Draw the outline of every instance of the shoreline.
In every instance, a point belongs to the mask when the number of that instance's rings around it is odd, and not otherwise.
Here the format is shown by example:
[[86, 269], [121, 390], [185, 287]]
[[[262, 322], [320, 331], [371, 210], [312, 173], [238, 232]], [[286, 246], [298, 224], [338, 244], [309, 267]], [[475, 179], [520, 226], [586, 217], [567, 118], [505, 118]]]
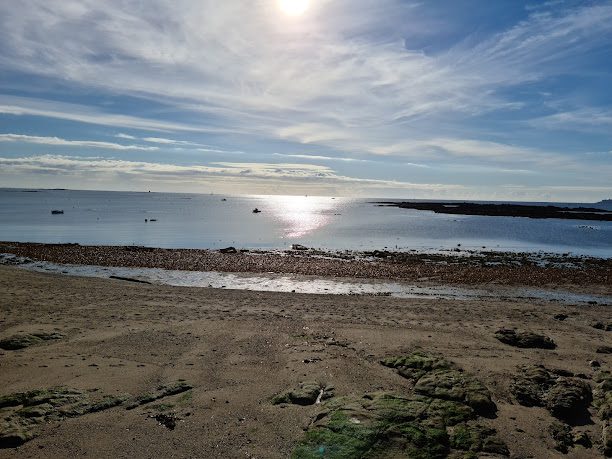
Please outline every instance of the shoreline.
[[484, 252], [451, 252], [444, 254], [381, 251], [365, 252], [325, 252], [313, 250], [264, 251], [258, 250], [238, 250], [234, 253], [222, 253], [218, 250], [200, 249], [167, 249], [131, 246], [88, 246], [76, 244], [53, 244], [0, 242], [0, 252], [34, 260], [62, 264], [89, 265], [113, 267], [156, 268], [171, 270], [235, 273], [284, 274], [342, 278], [369, 279], [436, 284], [465, 285], [501, 285], [543, 287], [562, 287], [580, 291], [595, 291], [599, 293], [612, 294], [612, 259], [544, 254]]

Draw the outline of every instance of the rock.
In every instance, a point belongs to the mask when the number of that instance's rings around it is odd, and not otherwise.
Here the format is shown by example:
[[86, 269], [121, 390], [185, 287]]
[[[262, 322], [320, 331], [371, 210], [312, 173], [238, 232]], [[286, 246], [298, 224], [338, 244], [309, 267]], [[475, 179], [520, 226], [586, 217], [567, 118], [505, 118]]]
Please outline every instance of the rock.
[[495, 337], [500, 341], [505, 344], [521, 348], [555, 349], [556, 345], [551, 338], [528, 331], [519, 331], [508, 329], [500, 329], [495, 333]]
[[449, 369], [453, 366], [449, 362], [440, 357], [428, 355], [421, 352], [414, 352], [405, 356], [396, 357], [392, 357], [381, 360], [381, 364], [388, 367], [396, 369], [400, 375], [408, 379], [415, 381], [430, 371], [440, 369]]
[[63, 338], [64, 336], [58, 333], [53, 332], [51, 333], [39, 332], [41, 333], [23, 334], [19, 334], [0, 340], [0, 348], [6, 350], [18, 350], [50, 340], [57, 340]]
[[568, 425], [556, 422], [550, 425], [548, 431], [551, 436], [555, 442], [555, 449], [565, 454], [573, 445], [573, 437], [571, 431], [571, 429]]
[[512, 393], [520, 404], [526, 406], [545, 406], [555, 417], [568, 422], [573, 422], [581, 418], [588, 417], [588, 409], [593, 398], [589, 384], [579, 378], [558, 377], [542, 366], [525, 366], [519, 368], [519, 372], [515, 377], [510, 387]]
[[573, 440], [574, 445], [578, 445], [588, 449], [592, 447], [592, 443], [590, 438], [587, 432], [579, 432], [575, 434], [574, 433]]
[[238, 252], [236, 248], [232, 246], [224, 248], [223, 248], [219, 250], [220, 253], [227, 254], [235, 254]]
[[594, 368], [597, 368], [601, 367], [601, 363], [600, 362], [596, 360], [591, 360], [593, 361], [589, 361], [589, 365]]
[[292, 250], [304, 251], [309, 250], [308, 247], [298, 244], [292, 244], [291, 247]]
[[588, 408], [592, 401], [592, 394], [590, 386], [586, 382], [579, 379], [571, 378], [559, 378], [551, 389], [545, 394], [545, 406], [555, 417], [570, 422], [580, 418], [588, 417]]
[[305, 406], [310, 405], [314, 405], [318, 400], [320, 401], [333, 397], [333, 386], [326, 386], [317, 382], [303, 382], [299, 384], [298, 388], [273, 397], [272, 402], [275, 405], [285, 403]]
[[543, 366], [524, 366], [519, 368], [519, 372], [515, 377], [510, 387], [511, 391], [520, 405], [527, 406], [543, 406], [545, 394], [555, 383], [556, 378]]
[[563, 321], [567, 319], [568, 317], [568, 315], [564, 314], [557, 314], [553, 316], [554, 319], [559, 321]]
[[612, 354], [612, 347], [608, 346], [602, 346], [597, 348], [596, 353], [603, 354]]
[[440, 369], [428, 373], [419, 379], [416, 383], [414, 389], [415, 392], [429, 397], [455, 401], [462, 403], [472, 408], [477, 414], [485, 416], [492, 416], [497, 410], [495, 403], [492, 401], [490, 393], [486, 387], [476, 379], [457, 370], [451, 369]]
[[612, 457], [612, 424], [606, 423], [603, 428], [602, 435], [602, 441], [604, 453], [605, 457]]
[[597, 322], [593, 324], [592, 323], [592, 327], [600, 330], [608, 331], [612, 331], [612, 323], [609, 323]]
[[194, 387], [183, 381], [179, 380], [177, 382], [159, 386], [155, 391], [137, 397], [125, 407], [128, 411], [142, 405], [155, 401], [168, 396], [175, 395], [191, 390]]
[[47, 389], [41, 389], [5, 395], [0, 397], [0, 447], [5, 448], [16, 447], [33, 438], [38, 425], [52, 421], [60, 421], [66, 418], [75, 417], [108, 409], [123, 403], [128, 397], [104, 396], [99, 397], [97, 393], [61, 387]]
[[19, 429], [7, 430], [2, 429], [0, 432], [0, 449], [11, 448], [15, 448], [25, 443], [33, 438], [33, 434], [28, 431]]
[[471, 452], [484, 452], [508, 456], [509, 452], [505, 443], [497, 437], [495, 429], [489, 428], [476, 423], [467, 423], [458, 425], [451, 429], [450, 444], [453, 449]]
[[[454, 450], [466, 452], [491, 452], [508, 455], [508, 450], [504, 443], [495, 436], [496, 431], [469, 421], [476, 416], [469, 407], [453, 401], [439, 400], [417, 395], [403, 396], [385, 393], [373, 393], [360, 397], [343, 397], [326, 403], [322, 412], [316, 417], [308, 428], [305, 437], [293, 452], [292, 458], [313, 458], [318, 457], [341, 458], [398, 458], [403, 457], [426, 458], [444, 458]], [[455, 416], [463, 411], [463, 416]]]

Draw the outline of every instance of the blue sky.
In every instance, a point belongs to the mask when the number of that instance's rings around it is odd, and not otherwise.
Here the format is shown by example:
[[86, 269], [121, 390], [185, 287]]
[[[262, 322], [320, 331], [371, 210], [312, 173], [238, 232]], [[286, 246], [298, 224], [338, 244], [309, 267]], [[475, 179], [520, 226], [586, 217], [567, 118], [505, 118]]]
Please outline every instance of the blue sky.
[[303, 15], [290, 15], [280, 7], [280, 0], [105, 0], [26, 0], [0, 3], [0, 186], [242, 193], [307, 194], [383, 197], [577, 201], [587, 202], [612, 197], [612, 1], [426, 0], [310, 0]]

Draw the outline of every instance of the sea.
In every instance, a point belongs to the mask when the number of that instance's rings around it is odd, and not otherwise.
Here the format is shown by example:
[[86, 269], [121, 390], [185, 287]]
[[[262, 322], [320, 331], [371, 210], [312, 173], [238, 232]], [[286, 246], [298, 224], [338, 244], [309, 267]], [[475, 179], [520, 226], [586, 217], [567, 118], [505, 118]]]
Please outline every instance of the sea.
[[[553, 253], [592, 256], [606, 258], [612, 257], [612, 222], [512, 217], [446, 215], [430, 212], [377, 205], [375, 201], [394, 201], [387, 198], [358, 199], [342, 197], [256, 195], [237, 196], [213, 194], [51, 190], [0, 189], [0, 241], [55, 243], [77, 243], [85, 245], [132, 245], [169, 248], [200, 248], [217, 249], [230, 246], [249, 249], [288, 249], [294, 244], [325, 250], [388, 250], [428, 252], [462, 250], [480, 250]], [[586, 205], [578, 203], [554, 203], [563, 206]], [[53, 214], [52, 210], [60, 210], [63, 214]], [[550, 203], [531, 203], [545, 206]]]

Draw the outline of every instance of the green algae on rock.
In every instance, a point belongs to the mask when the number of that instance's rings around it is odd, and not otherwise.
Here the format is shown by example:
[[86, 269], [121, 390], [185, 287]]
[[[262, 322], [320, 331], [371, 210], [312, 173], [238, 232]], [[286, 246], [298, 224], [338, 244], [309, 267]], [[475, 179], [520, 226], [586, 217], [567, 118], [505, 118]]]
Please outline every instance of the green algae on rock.
[[495, 434], [495, 430], [477, 423], [480, 414], [494, 414], [495, 406], [486, 387], [474, 378], [464, 373], [443, 358], [416, 352], [405, 356], [383, 359], [380, 364], [396, 369], [403, 377], [416, 381], [414, 389], [403, 395], [380, 392], [359, 396], [346, 396], [331, 400], [322, 405], [322, 411], [314, 418], [303, 439], [294, 450], [292, 457], [296, 459], [327, 458], [333, 459], [374, 458], [412, 458], [431, 459], [451, 457], [476, 457], [475, 453], [488, 453], [508, 456], [508, 448]]
[[0, 448], [11, 448], [16, 447], [34, 438], [36, 426], [45, 422], [54, 421], [109, 409], [124, 402], [129, 396], [109, 396], [93, 397], [91, 392], [62, 387], [57, 387], [48, 389], [35, 390], [7, 395], [0, 397], [0, 416], [2, 420], [0, 424]]
[[[34, 438], [37, 425], [52, 421], [60, 421], [67, 418], [77, 417], [106, 410], [122, 405], [133, 397], [127, 394], [115, 395], [98, 394], [97, 390], [87, 391], [63, 387], [55, 387], [47, 389], [39, 389], [0, 396], [0, 448], [11, 448], [16, 447]], [[155, 392], [134, 398], [127, 408], [130, 409], [161, 398], [185, 392], [193, 387], [182, 380], [174, 383], [160, 386]]]
[[[467, 406], [457, 402], [435, 399], [418, 395], [402, 396], [384, 393], [373, 393], [360, 398], [354, 397], [344, 397], [327, 402], [321, 412], [309, 428], [303, 440], [295, 449], [292, 455], [293, 459], [330, 458], [334, 459], [341, 458], [446, 458], [453, 450], [493, 452], [500, 454], [507, 454], [507, 449], [501, 440], [494, 438], [495, 431], [467, 422], [477, 417], [474, 411]], [[456, 442], [451, 444], [453, 432], [466, 432], [465, 436], [475, 439], [468, 443]], [[460, 424], [460, 428], [452, 429]]]
[[475, 378], [466, 374], [445, 359], [420, 352], [415, 352], [404, 356], [387, 358], [381, 361], [382, 365], [396, 369], [400, 375], [415, 382], [414, 392], [438, 399], [457, 401], [470, 406], [478, 414], [488, 416], [495, 414], [496, 407], [487, 388]]
[[33, 345], [40, 344], [46, 341], [63, 339], [63, 334], [53, 332], [51, 333], [47, 333], [39, 332], [41, 333], [23, 334], [19, 334], [0, 340], [0, 348], [4, 350], [19, 350]]

